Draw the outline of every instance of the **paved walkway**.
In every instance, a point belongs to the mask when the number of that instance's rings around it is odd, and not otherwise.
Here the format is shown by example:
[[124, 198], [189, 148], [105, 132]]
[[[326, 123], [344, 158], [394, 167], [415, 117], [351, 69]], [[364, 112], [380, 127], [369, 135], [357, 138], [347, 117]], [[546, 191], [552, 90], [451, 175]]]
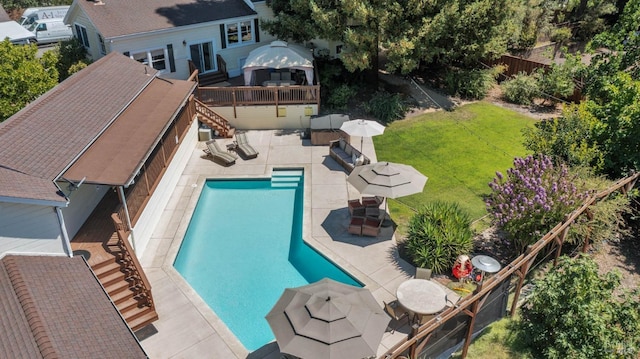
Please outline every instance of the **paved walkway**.
[[[370, 289], [378, 302], [394, 300], [398, 285], [414, 275], [415, 268], [399, 258], [393, 237], [393, 227], [383, 228], [379, 238], [359, 237], [347, 234], [349, 213], [346, 207], [347, 199], [359, 198], [360, 194], [346, 182], [347, 173], [329, 156], [328, 146], [312, 146], [308, 140], [302, 140], [299, 131], [276, 131], [248, 131], [249, 142], [260, 152], [258, 158], [245, 161], [240, 159], [232, 167], [223, 167], [202, 156], [204, 145], [201, 141], [194, 151], [188, 164], [164, 211], [162, 219], [141, 259], [142, 264], [152, 285], [154, 297], [160, 319], [154, 325], [158, 332], [140, 340], [150, 358], [195, 358], [204, 357], [227, 358], [256, 358], [281, 359], [277, 344], [273, 342], [252, 353], [248, 352], [216, 315], [181, 277], [172, 266], [205, 180], [212, 178], [269, 177], [273, 167], [301, 167], [305, 169], [305, 217], [303, 223], [304, 240], [354, 275]], [[408, 326], [392, 334], [386, 332], [377, 353], [382, 354], [408, 333]], [[375, 152], [370, 138], [365, 138], [363, 152], [375, 161]], [[360, 142], [360, 137], [351, 138], [352, 143]], [[230, 143], [231, 139], [224, 139], [223, 144]]]

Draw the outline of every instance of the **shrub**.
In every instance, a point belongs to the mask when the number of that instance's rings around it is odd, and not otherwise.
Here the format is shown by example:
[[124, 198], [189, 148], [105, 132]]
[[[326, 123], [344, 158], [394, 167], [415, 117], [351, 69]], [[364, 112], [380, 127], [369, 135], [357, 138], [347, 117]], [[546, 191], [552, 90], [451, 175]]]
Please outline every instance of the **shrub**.
[[[626, 195], [619, 192], [615, 192], [611, 194], [606, 198], [597, 202], [590, 207], [591, 219], [585, 215], [578, 217], [570, 229], [566, 242], [578, 245], [583, 243], [584, 239], [588, 237], [591, 244], [597, 246], [604, 241], [616, 241], [624, 237], [631, 235], [631, 231], [626, 222], [625, 215], [633, 214], [633, 210], [631, 204], [631, 199], [637, 191], [632, 191]], [[579, 176], [585, 183], [587, 188], [591, 188], [598, 191], [605, 190], [613, 185], [614, 181], [609, 180], [603, 177], [597, 177], [592, 174], [592, 170], [588, 168], [580, 168]], [[576, 172], [576, 168], [572, 171]]]
[[481, 99], [485, 97], [489, 91], [496, 83], [496, 78], [505, 68], [501, 66], [497, 66], [491, 69], [460, 69], [456, 71], [451, 71], [446, 74], [445, 79], [446, 86], [450, 93], [457, 96], [472, 99]]
[[621, 276], [616, 270], [599, 276], [597, 264], [589, 257], [583, 256], [575, 259], [563, 257], [561, 263], [541, 279], [535, 282], [535, 288], [527, 303], [523, 306], [521, 312], [522, 320], [519, 334], [536, 358], [562, 358], [585, 359], [610, 358], [637, 358], [640, 345], [640, 303], [637, 292], [632, 294], [624, 292], [618, 296], [614, 294], [620, 284]]
[[391, 94], [385, 91], [378, 91], [373, 96], [366, 104], [365, 107], [366, 111], [377, 118], [382, 123], [387, 124], [404, 117], [408, 109], [408, 107], [403, 100], [402, 96], [399, 93]]
[[519, 253], [523, 252], [527, 245], [535, 243], [544, 234], [563, 219], [564, 215], [568, 213], [580, 204], [586, 196], [586, 192], [580, 192], [574, 182], [576, 176], [570, 175], [567, 167], [563, 165], [554, 166], [550, 157], [544, 156], [538, 157], [514, 158], [514, 167], [509, 169], [505, 178], [500, 172], [496, 173], [497, 177], [489, 185], [492, 191], [487, 198], [486, 203], [488, 211], [497, 225], [507, 232], [514, 247]]
[[450, 269], [458, 255], [470, 252], [473, 248], [472, 235], [469, 216], [456, 203], [434, 202], [421, 207], [415, 215], [410, 220], [406, 245], [407, 253], [416, 266], [432, 269], [433, 273], [442, 273]]
[[537, 77], [528, 75], [524, 73], [516, 74], [513, 79], [508, 80], [502, 83], [503, 95], [508, 102], [524, 105], [529, 105], [536, 96], [539, 96], [539, 89]]
[[346, 84], [342, 84], [333, 89], [329, 95], [327, 103], [331, 108], [339, 110], [346, 110], [347, 105], [351, 98], [357, 94], [357, 90], [353, 87]]

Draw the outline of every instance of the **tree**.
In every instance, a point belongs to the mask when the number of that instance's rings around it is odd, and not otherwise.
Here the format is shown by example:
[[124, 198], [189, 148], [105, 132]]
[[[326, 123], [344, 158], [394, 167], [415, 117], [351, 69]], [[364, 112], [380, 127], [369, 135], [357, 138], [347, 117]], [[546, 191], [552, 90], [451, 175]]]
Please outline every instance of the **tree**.
[[329, 0], [272, 0], [270, 4], [275, 16], [275, 20], [263, 20], [264, 29], [282, 39], [298, 42], [306, 42], [316, 38], [343, 42], [345, 50], [340, 56], [345, 68], [351, 72], [378, 68], [378, 47], [380, 30], [386, 17], [386, 5], [385, 0], [347, 0], [343, 1]]
[[610, 30], [596, 35], [589, 45], [589, 49], [593, 50], [604, 48], [608, 50], [596, 54], [592, 59], [588, 74], [585, 81], [586, 85], [585, 92], [592, 97], [599, 97], [598, 91], [608, 83], [608, 79], [620, 71], [628, 73], [635, 80], [640, 80], [640, 64], [637, 62], [640, 57], [640, 0], [629, 0], [623, 10], [618, 20]]
[[562, 117], [538, 121], [533, 128], [527, 128], [523, 131], [525, 147], [533, 153], [551, 157], [557, 163], [565, 163], [572, 167], [577, 166], [585, 166], [593, 168], [597, 172], [601, 172], [603, 164], [603, 154], [598, 145], [593, 139], [592, 132], [598, 121], [587, 109], [585, 103], [578, 105], [571, 105], [564, 107]]
[[575, 209], [586, 197], [587, 193], [576, 186], [576, 177], [569, 173], [569, 169], [563, 165], [555, 165], [550, 157], [546, 156], [534, 157], [514, 158], [514, 166], [508, 170], [506, 176], [497, 171], [497, 176], [489, 185], [492, 191], [486, 199], [487, 210], [497, 225], [509, 234], [509, 239], [518, 253], [522, 253], [528, 244], [532, 244], [539, 240], [545, 233], [562, 220], [565, 215]]
[[575, 259], [563, 257], [559, 265], [551, 270], [542, 279], [535, 281], [535, 288], [526, 304], [522, 308], [521, 313], [522, 319], [519, 334], [524, 342], [528, 343], [535, 358], [567, 358], [580, 359], [619, 358], [637, 358], [640, 351], [640, 318], [638, 293], [623, 292], [619, 295], [614, 294], [619, 288], [621, 277], [619, 272], [610, 272], [604, 275], [599, 275], [597, 265], [590, 257], [582, 256]]
[[384, 32], [384, 47], [388, 49], [388, 66], [390, 70], [398, 70], [403, 73], [407, 73], [416, 68], [420, 62], [430, 63], [435, 62], [442, 64], [463, 67], [475, 66], [479, 60], [498, 57], [506, 52], [508, 43], [518, 38], [522, 19], [514, 19], [513, 14], [520, 3], [514, 0], [442, 0], [431, 2], [420, 0], [397, 0], [394, 10], [389, 13]]
[[592, 137], [601, 151], [603, 160], [602, 171], [613, 178], [621, 176], [640, 169], [640, 106], [637, 105], [640, 98], [640, 81], [632, 79], [630, 74], [620, 72], [608, 78], [609, 83], [598, 91], [599, 97], [591, 99], [585, 103], [586, 110], [598, 121], [593, 127]]
[[41, 58], [37, 58], [37, 47], [33, 45], [14, 45], [6, 39], [0, 43], [0, 86], [0, 121], [4, 121], [41, 95], [55, 86], [58, 81], [58, 72], [56, 68], [57, 58], [55, 52], [48, 51], [43, 54]]
[[71, 69], [80, 69], [85, 67], [91, 62], [87, 58], [87, 53], [86, 49], [78, 39], [73, 38], [66, 41], [60, 42], [56, 49], [58, 56], [58, 61], [56, 67], [59, 74], [59, 81], [61, 82], [71, 75], [75, 70]]

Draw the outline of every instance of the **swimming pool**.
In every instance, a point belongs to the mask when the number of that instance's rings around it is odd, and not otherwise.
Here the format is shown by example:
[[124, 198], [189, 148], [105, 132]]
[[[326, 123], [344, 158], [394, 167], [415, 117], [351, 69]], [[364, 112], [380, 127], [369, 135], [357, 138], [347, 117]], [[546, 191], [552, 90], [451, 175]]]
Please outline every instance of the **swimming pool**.
[[264, 317], [276, 302], [285, 288], [305, 285], [327, 277], [345, 283], [362, 287], [360, 283], [308, 245], [302, 239], [303, 199], [303, 170], [274, 170], [271, 179], [232, 180], [208, 180], [205, 184], [174, 264], [175, 268], [244, 345], [251, 352], [275, 339]]

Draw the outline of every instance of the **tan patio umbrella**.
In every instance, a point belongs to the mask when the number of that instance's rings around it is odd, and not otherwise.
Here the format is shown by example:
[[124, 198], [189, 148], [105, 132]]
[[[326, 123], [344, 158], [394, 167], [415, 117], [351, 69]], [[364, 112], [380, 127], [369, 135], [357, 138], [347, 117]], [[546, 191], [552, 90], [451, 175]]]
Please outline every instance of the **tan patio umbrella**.
[[413, 194], [422, 192], [428, 178], [411, 166], [407, 165], [388, 162], [378, 162], [372, 164], [356, 166], [347, 179], [347, 182], [354, 186], [361, 194], [365, 194], [393, 198], [397, 198]]
[[345, 284], [326, 278], [317, 282], [297, 288], [287, 288], [269, 313], [266, 318], [275, 336], [281, 352], [293, 355], [304, 359], [361, 358], [375, 355], [380, 342], [389, 322], [390, 318], [383, 310], [372, 295], [369, 290]]
[[[372, 164], [356, 166], [347, 178], [347, 182], [354, 186], [361, 194], [364, 194], [389, 198], [397, 198], [413, 194], [422, 192], [428, 178], [411, 166], [407, 165], [388, 162], [378, 162]], [[387, 211], [387, 201], [385, 198], [385, 214]]]
[[361, 147], [360, 151], [362, 154], [363, 142], [363, 137], [370, 137], [378, 135], [383, 134], [385, 127], [377, 122], [368, 120], [360, 119], [345, 122], [341, 125], [340, 129], [351, 136], [361, 136]]

